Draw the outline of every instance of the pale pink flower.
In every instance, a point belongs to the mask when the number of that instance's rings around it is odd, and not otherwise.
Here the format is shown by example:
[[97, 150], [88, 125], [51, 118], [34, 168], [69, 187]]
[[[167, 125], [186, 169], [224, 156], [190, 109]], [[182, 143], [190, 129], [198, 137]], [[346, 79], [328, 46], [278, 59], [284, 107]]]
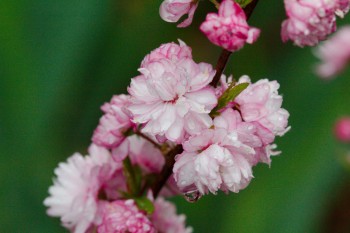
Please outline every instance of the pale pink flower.
[[[289, 114], [286, 110], [281, 107], [283, 100], [282, 96], [278, 94], [278, 90], [280, 86], [277, 81], [270, 81], [266, 79], [262, 79], [255, 83], [249, 85], [235, 100], [238, 105], [244, 121], [247, 122], [258, 123], [265, 128], [271, 132], [275, 135], [282, 136], [289, 130], [288, 123]], [[238, 82], [250, 82], [249, 76], [243, 76]]]
[[198, 5], [198, 0], [164, 0], [160, 7], [159, 12], [162, 19], [167, 22], [176, 22], [183, 16], [187, 14], [188, 14], [188, 18], [183, 21], [182, 23], [178, 24], [178, 27], [185, 27], [189, 26], [192, 22], [195, 11]]
[[339, 17], [343, 18], [348, 12], [350, 8], [350, 0], [337, 0], [337, 5], [335, 14], [336, 13]]
[[163, 155], [158, 148], [156, 148], [153, 144], [149, 142], [144, 139], [137, 136], [132, 136], [128, 138], [130, 145], [129, 156], [133, 164], [136, 164], [140, 166], [140, 167], [146, 174], [151, 173], [160, 173], [165, 163], [165, 160]]
[[164, 165], [165, 161], [164, 157], [158, 148], [156, 148], [153, 144], [137, 135], [132, 135], [125, 139], [125, 140], [121, 146], [116, 148], [112, 153], [113, 158], [118, 162], [122, 161], [128, 156], [133, 164], [139, 165], [145, 173], [159, 173]]
[[110, 103], [105, 103], [101, 108], [104, 114], [101, 118], [98, 126], [94, 132], [92, 139], [93, 142], [98, 145], [106, 148], [111, 149], [117, 147], [125, 139], [125, 135], [126, 131], [130, 129], [134, 125], [131, 121], [129, 116], [125, 110], [125, 106], [129, 103], [129, 96], [125, 95], [116, 95], [111, 99]]
[[181, 192], [178, 187], [174, 178], [174, 177], [173, 173], [169, 178], [167, 182], [163, 187], [160, 192], [158, 196], [165, 197], [170, 197], [175, 196], [181, 194]]
[[323, 78], [329, 78], [333, 77], [342, 71], [350, 62], [350, 26], [346, 26], [342, 28], [338, 32], [327, 41], [326, 41], [319, 46], [315, 54], [324, 62], [317, 67], [317, 74]]
[[193, 136], [183, 144], [184, 152], [176, 156], [176, 160], [173, 171], [178, 186], [183, 192], [187, 192], [197, 190], [203, 194], [210, 192], [215, 193], [219, 190], [237, 192], [247, 186], [253, 176], [251, 166], [246, 157], [254, 155], [256, 151], [251, 147], [246, 145], [240, 141], [236, 131], [227, 132], [229, 131], [221, 129], [209, 129], [202, 131], [200, 135]]
[[214, 119], [214, 126], [217, 128], [222, 128], [228, 130], [228, 132], [235, 132], [239, 141], [252, 148], [254, 148], [255, 152], [254, 154], [247, 154], [245, 157], [249, 162], [253, 167], [259, 162], [270, 164], [271, 162], [270, 156], [280, 154], [271, 150], [276, 147], [269, 145], [275, 140], [275, 135], [271, 132], [259, 124], [255, 122], [245, 122], [243, 121], [239, 112], [231, 108], [227, 108], [219, 116]]
[[171, 141], [181, 143], [185, 136], [188, 134], [198, 133], [198, 131], [211, 126], [212, 121], [209, 115], [210, 111], [216, 106], [217, 102], [214, 89], [208, 85], [211, 81], [215, 73], [211, 65], [204, 63], [195, 63], [191, 58], [187, 57], [176, 59], [170, 54], [167, 56], [173, 59], [165, 58], [149, 63], [143, 68], [138, 70], [143, 74], [132, 79], [131, 84], [128, 91], [132, 97], [128, 109], [132, 114], [134, 123], [145, 124], [141, 131], [152, 136], [160, 137], [164, 136]]
[[101, 211], [102, 213], [102, 221], [97, 230], [98, 233], [127, 233], [125, 232], [134, 233], [155, 233], [157, 232], [153, 225], [144, 213], [139, 210], [135, 204], [134, 200], [130, 199], [131, 200], [120, 200], [109, 203], [104, 203]]
[[106, 182], [104, 184], [101, 188], [101, 194], [104, 194], [108, 199], [109, 200], [117, 200], [123, 198], [123, 192], [127, 192], [127, 187], [126, 178], [124, 175], [123, 168], [121, 167], [115, 171], [110, 179]]
[[343, 142], [345, 142], [349, 143], [350, 141], [350, 117], [344, 117], [340, 119], [336, 122], [336, 124], [334, 128], [334, 132], [337, 139]]
[[151, 216], [150, 218], [151, 220], [158, 232], [171, 233], [190, 233], [192, 232], [192, 228], [188, 227], [187, 229], [185, 223], [186, 216], [182, 214], [183, 215], [177, 215], [176, 212], [176, 206], [170, 202], [167, 201], [163, 199], [165, 198], [158, 197], [154, 203], [155, 208], [154, 212]]
[[49, 188], [49, 194], [51, 195], [44, 200], [44, 205], [48, 207], [47, 213], [51, 216], [60, 217], [63, 225], [75, 233], [85, 233], [90, 226], [98, 222], [98, 218], [97, 214], [100, 203], [98, 199], [98, 194], [100, 189], [111, 177], [114, 172], [120, 165], [115, 163], [111, 157], [110, 153], [105, 149], [92, 145], [89, 150], [91, 155], [83, 157], [83, 156], [77, 153], [72, 156], [64, 163], [60, 163], [58, 167], [54, 171], [57, 177], [54, 181], [54, 185]]
[[201, 24], [200, 29], [208, 38], [211, 42], [231, 52], [236, 51], [240, 49], [247, 43], [251, 44], [257, 40], [260, 34], [260, 30], [249, 26], [246, 20], [246, 16], [239, 4], [231, 0], [224, 0], [220, 5], [218, 14], [214, 13], [209, 13], [207, 16], [205, 21]]
[[336, 29], [336, 19], [335, 14], [338, 9], [339, 13], [339, 8], [336, 0], [285, 0], [285, 7], [288, 19], [282, 23], [282, 31], [281, 35], [284, 42], [288, 40], [293, 40], [294, 44], [301, 47], [306, 46], [313, 46], [319, 43], [319, 41], [326, 39], [329, 34], [333, 33]]
[[144, 58], [141, 64], [141, 68], [147, 67], [148, 64], [164, 59], [170, 59], [168, 60], [178, 61], [187, 58], [191, 59], [192, 57], [192, 49], [188, 46], [182, 41], [178, 39], [179, 43], [179, 44], [173, 43], [175, 42], [167, 43], [162, 45], [158, 48], [154, 50]]

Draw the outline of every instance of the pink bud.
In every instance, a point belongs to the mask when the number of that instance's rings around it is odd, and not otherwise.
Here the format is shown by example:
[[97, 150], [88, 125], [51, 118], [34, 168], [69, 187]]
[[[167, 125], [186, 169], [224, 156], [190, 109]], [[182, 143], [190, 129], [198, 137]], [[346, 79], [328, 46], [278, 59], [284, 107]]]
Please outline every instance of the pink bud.
[[194, 0], [165, 0], [161, 5], [159, 10], [161, 18], [165, 21], [170, 22], [176, 22], [183, 16], [187, 14], [188, 14], [188, 18], [178, 25], [178, 27], [185, 27], [189, 26], [192, 22], [194, 14], [195, 11], [198, 5], [198, 1]]
[[338, 140], [344, 142], [350, 142], [350, 117], [344, 117], [340, 119], [336, 122], [336, 124], [334, 130], [335, 135]]
[[247, 43], [251, 44], [255, 42], [258, 38], [260, 34], [260, 29], [250, 27], [247, 23], [245, 14], [241, 7], [235, 2], [231, 0], [224, 0], [220, 5], [218, 14], [214, 13], [208, 14], [205, 20], [200, 27], [200, 29], [208, 38], [212, 43], [232, 52], [236, 51], [240, 49]]

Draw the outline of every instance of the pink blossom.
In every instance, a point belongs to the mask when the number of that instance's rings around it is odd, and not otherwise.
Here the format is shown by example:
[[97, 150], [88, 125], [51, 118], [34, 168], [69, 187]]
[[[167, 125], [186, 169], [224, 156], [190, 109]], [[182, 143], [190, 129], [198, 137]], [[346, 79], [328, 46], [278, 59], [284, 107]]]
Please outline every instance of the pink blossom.
[[[282, 136], [289, 130], [288, 123], [289, 114], [286, 110], [281, 107], [283, 100], [282, 96], [278, 94], [279, 85], [277, 81], [269, 81], [266, 79], [262, 79], [257, 82], [250, 85], [234, 100], [239, 106], [242, 117], [245, 122], [253, 122], [258, 123], [263, 127], [271, 132], [275, 135]], [[250, 82], [249, 77], [243, 76], [238, 82]]]
[[334, 130], [335, 135], [337, 139], [343, 142], [345, 142], [349, 143], [350, 141], [350, 117], [344, 117], [340, 119], [336, 122], [336, 124]]
[[98, 233], [124, 233], [128, 232], [133, 233], [155, 233], [157, 232], [152, 224], [145, 214], [138, 209], [134, 201], [130, 199], [131, 200], [120, 200], [109, 203], [104, 203], [102, 211], [102, 221], [97, 230]]
[[156, 148], [153, 144], [149, 142], [144, 139], [137, 136], [132, 136], [128, 138], [130, 145], [129, 156], [133, 164], [136, 164], [140, 166], [143, 171], [147, 174], [148, 173], [160, 173], [165, 163], [165, 160], [163, 155], [158, 148]]
[[178, 25], [178, 27], [185, 27], [189, 26], [192, 22], [195, 11], [198, 5], [198, 0], [164, 0], [160, 7], [160, 8], [159, 12], [162, 19], [167, 22], [177, 22], [180, 18], [186, 14], [188, 14], [188, 18]]
[[158, 148], [157, 148], [151, 143], [137, 135], [133, 135], [128, 137], [121, 145], [114, 150], [112, 155], [116, 162], [119, 162], [123, 160], [128, 156], [133, 164], [140, 166], [145, 173], [159, 173], [164, 165], [165, 161], [164, 157]]
[[260, 30], [256, 28], [250, 27], [247, 23], [245, 14], [239, 4], [231, 0], [224, 0], [220, 5], [218, 14], [212, 13], [208, 14], [205, 21], [201, 24], [200, 29], [208, 38], [211, 42], [232, 52], [236, 51], [242, 48], [246, 42], [247, 43], [251, 44], [257, 40], [260, 34]]
[[190, 233], [192, 232], [192, 228], [188, 227], [189, 228], [186, 228], [185, 223], [186, 216], [184, 215], [177, 215], [176, 212], [176, 206], [173, 204], [167, 201], [162, 198], [157, 198], [155, 202], [154, 201], [155, 210], [153, 214], [152, 214], [150, 218], [151, 220], [158, 232], [175, 233]]
[[148, 64], [159, 61], [163, 59], [168, 59], [174, 61], [182, 60], [183, 59], [187, 58], [192, 59], [192, 49], [183, 42], [183, 41], [179, 40], [179, 45], [173, 42], [161, 45], [160, 47], [154, 50], [144, 58], [141, 64], [141, 68], [147, 67]]
[[345, 26], [339, 30], [336, 34], [319, 46], [315, 54], [324, 62], [317, 67], [317, 74], [324, 78], [329, 78], [333, 77], [342, 71], [350, 62], [350, 26]]
[[339, 17], [343, 18], [345, 14], [347, 14], [350, 8], [350, 0], [337, 0], [337, 5], [335, 14], [336, 13]]
[[63, 225], [75, 233], [85, 233], [90, 226], [98, 222], [98, 218], [97, 214], [100, 204], [98, 197], [99, 190], [111, 177], [113, 173], [120, 165], [114, 163], [108, 151], [100, 147], [92, 145], [89, 150], [91, 155], [83, 157], [83, 156], [77, 153], [72, 156], [64, 163], [60, 163], [58, 167], [54, 170], [57, 177], [54, 181], [54, 185], [49, 188], [49, 194], [51, 195], [44, 200], [44, 205], [48, 207], [47, 213], [51, 216], [60, 217]]
[[249, 162], [251, 166], [255, 166], [259, 162], [270, 164], [271, 162], [270, 156], [277, 155], [280, 153], [278, 152], [271, 151], [277, 146], [273, 145], [269, 145], [275, 140], [275, 135], [271, 132], [259, 124], [255, 122], [245, 122], [243, 121], [239, 112], [230, 108], [225, 109], [219, 116], [214, 119], [214, 126], [217, 128], [222, 128], [228, 130], [228, 132], [235, 132], [239, 141], [255, 150], [255, 154], [247, 154], [245, 157]]
[[[326, 39], [329, 34], [333, 33], [336, 29], [336, 20], [335, 13], [340, 11], [336, 0], [285, 0], [285, 6], [288, 19], [282, 23], [282, 31], [281, 35], [283, 41], [292, 40], [294, 44], [301, 47], [306, 46], [313, 46], [319, 43], [319, 41]], [[341, 6], [344, 9], [343, 3]]]
[[98, 145], [110, 149], [116, 147], [126, 138], [124, 134], [127, 130], [133, 126], [133, 124], [130, 120], [129, 116], [124, 108], [126, 104], [128, 104], [129, 100], [129, 96], [125, 95], [118, 95], [113, 97], [109, 103], [105, 103], [101, 108], [105, 114], [101, 117], [99, 124], [94, 133], [92, 139], [93, 142]]
[[197, 189], [200, 193], [205, 194], [209, 192], [216, 193], [219, 189], [225, 191], [239, 192], [239, 190], [244, 189], [249, 183], [252, 177], [252, 169], [246, 157], [256, 154], [253, 148], [240, 142], [236, 131], [230, 132], [224, 129], [208, 129], [203, 131], [199, 135], [193, 136], [183, 144], [184, 152], [176, 157], [176, 162], [173, 170], [175, 179], [179, 188], [184, 192], [192, 191]]
[[211, 65], [204, 63], [197, 64], [189, 57], [174, 59], [171, 50], [168, 56], [173, 59], [165, 58], [156, 60], [158, 61], [148, 63], [145, 67], [138, 69], [143, 74], [132, 79], [131, 84], [128, 91], [132, 97], [131, 102], [128, 108], [132, 114], [134, 123], [145, 124], [141, 131], [152, 136], [160, 137], [164, 136], [171, 141], [181, 143], [186, 135], [195, 133], [204, 128], [209, 128], [212, 123], [209, 113], [216, 106], [217, 102], [214, 89], [208, 85], [211, 81], [215, 73]]
[[181, 194], [181, 192], [178, 187], [174, 178], [174, 177], [173, 173], [169, 178], [167, 182], [161, 190], [159, 195], [157, 196], [166, 197], [170, 197], [175, 196]]

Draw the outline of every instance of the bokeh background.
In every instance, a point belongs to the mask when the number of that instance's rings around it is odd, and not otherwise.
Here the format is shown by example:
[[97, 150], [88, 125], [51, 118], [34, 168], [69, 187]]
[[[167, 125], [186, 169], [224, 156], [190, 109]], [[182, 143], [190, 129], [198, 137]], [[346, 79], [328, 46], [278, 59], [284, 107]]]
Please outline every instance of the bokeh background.
[[[52, 182], [54, 167], [76, 151], [85, 153], [93, 131], [101, 114], [99, 107], [114, 94], [124, 93], [131, 78], [137, 75], [137, 69], [144, 56], [162, 43], [175, 41], [180, 38], [193, 48], [193, 55], [197, 62], [204, 61], [215, 65], [221, 49], [211, 44], [198, 29], [199, 23], [204, 19], [206, 12], [215, 10], [207, 0], [201, 2], [193, 24], [185, 29], [177, 29], [175, 24], [166, 23], [160, 19], [158, 11], [161, 0], [62, 0], [58, 1], [38, 0], [0, 0], [0, 9], [0, 232], [65, 232], [57, 219], [49, 218], [42, 203]], [[261, 78], [277, 79], [281, 84], [280, 92], [284, 94], [284, 108], [289, 110], [292, 129], [287, 135], [277, 141], [282, 155], [273, 159], [272, 166], [260, 165], [254, 169], [255, 177], [248, 188], [237, 194], [222, 194], [206, 196], [194, 204], [187, 203], [182, 197], [172, 199], [177, 203], [179, 212], [187, 214], [188, 224], [193, 226], [196, 232], [230, 233], [235, 232], [259, 233], [272, 232], [349, 232], [350, 214], [350, 176], [342, 158], [347, 148], [333, 139], [332, 128], [334, 121], [339, 117], [350, 113], [350, 69], [329, 83], [319, 79], [313, 73], [313, 66], [318, 62], [310, 48], [302, 49], [280, 42], [280, 25], [285, 16], [282, 1], [264, 0], [259, 3], [249, 23], [262, 29], [261, 37], [256, 44], [247, 46], [232, 57], [226, 71], [237, 77], [246, 73], [255, 81]], [[343, 20], [339, 20], [338, 25], [350, 23], [350, 15]]]

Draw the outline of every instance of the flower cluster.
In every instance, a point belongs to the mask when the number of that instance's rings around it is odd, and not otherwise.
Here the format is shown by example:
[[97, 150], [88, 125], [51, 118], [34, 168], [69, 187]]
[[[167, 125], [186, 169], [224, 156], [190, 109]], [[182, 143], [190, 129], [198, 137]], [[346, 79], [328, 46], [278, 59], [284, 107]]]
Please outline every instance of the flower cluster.
[[[277, 82], [264, 79], [252, 83], [248, 76], [243, 76], [238, 80], [228, 78], [209, 64], [204, 62], [198, 63], [193, 60], [191, 48], [179, 39], [179, 44], [173, 43], [164, 44], [147, 55], [140, 64], [139, 75], [131, 79], [127, 95], [114, 95], [110, 101], [102, 106], [103, 114], [92, 136], [92, 143], [86, 156], [76, 153], [55, 169], [54, 185], [49, 188], [50, 196], [45, 199], [44, 205], [48, 207], [47, 213], [51, 216], [60, 217], [63, 226], [75, 233], [95, 232], [102, 233], [154, 233], [158, 232], [177, 233], [190, 233], [193, 229], [185, 226], [185, 215], [177, 215], [175, 206], [163, 198], [184, 193], [188, 201], [194, 201], [204, 194], [222, 192], [238, 192], [248, 186], [253, 176], [253, 167], [260, 163], [271, 164], [271, 157], [281, 153], [276, 150], [275, 137], [284, 135], [289, 129], [288, 123], [289, 113], [282, 106], [283, 97], [278, 93], [279, 86]], [[240, 49], [247, 43], [253, 43], [259, 36], [261, 30], [248, 26], [247, 17], [240, 5], [232, 0], [223, 0], [220, 5], [216, 1], [212, 1], [218, 8], [218, 14], [209, 13], [200, 28], [212, 43], [225, 48], [224, 52], [229, 54]], [[184, 27], [191, 23], [199, 0], [165, 0], [160, 6], [160, 15], [165, 21], [176, 22], [187, 13], [188, 18], [177, 26]], [[337, 11], [345, 12], [348, 6], [342, 3]]]
[[[94, 228], [98, 232], [172, 232], [176, 233], [191, 232], [190, 228], [185, 227], [184, 216], [177, 216], [175, 208], [160, 196], [164, 196], [196, 191], [205, 194], [209, 192], [215, 193], [219, 190], [237, 192], [247, 186], [252, 177], [252, 167], [261, 162], [270, 164], [270, 157], [279, 153], [272, 150], [276, 147], [273, 143], [276, 135], [281, 136], [288, 130], [288, 112], [281, 107], [282, 98], [278, 93], [279, 84], [275, 81], [261, 80], [253, 84], [248, 77], [243, 75], [235, 85], [232, 78], [227, 79], [223, 74], [220, 87], [215, 88], [209, 85], [215, 73], [211, 65], [204, 63], [195, 63], [192, 58], [191, 48], [181, 41], [179, 44], [172, 43], [164, 44], [145, 57], [141, 64], [140, 75], [132, 79], [128, 91], [130, 95], [114, 96], [110, 102], [103, 105], [102, 109], [104, 113], [92, 137], [93, 144], [89, 147], [89, 155], [85, 156], [76, 153], [55, 170], [56, 178], [53, 186], [49, 189], [50, 197], [46, 198], [44, 203], [48, 208], [48, 215], [60, 217], [63, 225], [75, 233], [82, 233]], [[151, 192], [150, 183], [162, 170], [165, 164], [164, 153], [171, 150], [177, 145], [182, 145], [183, 151], [176, 156], [173, 173], [161, 192], [159, 197], [153, 200], [152, 195], [147, 199], [154, 207], [154, 212], [149, 212], [136, 204], [144, 195]], [[242, 85], [246, 86], [237, 97], [229, 99], [225, 97]]]
[[247, 186], [253, 177], [251, 168], [259, 162], [270, 164], [271, 160], [269, 157], [280, 153], [272, 150], [277, 146], [273, 142], [276, 135], [282, 136], [290, 128], [287, 127], [289, 114], [285, 109], [281, 108], [282, 98], [277, 91], [279, 87], [278, 83], [274, 81], [262, 80], [256, 83], [252, 84], [247, 76], [243, 76], [238, 83], [249, 83], [250, 85], [233, 101], [216, 116], [213, 121], [213, 125], [208, 129], [204, 130], [199, 134], [192, 136], [188, 140], [183, 143], [184, 152], [176, 157], [176, 162], [174, 168], [175, 179], [180, 189], [186, 192], [197, 190], [202, 194], [210, 193], [215, 193], [219, 190], [237, 192]]
[[333, 33], [336, 29], [336, 15], [343, 16], [349, 10], [350, 0], [284, 0], [286, 12], [288, 17], [289, 18], [282, 23], [282, 31], [281, 35], [283, 41], [292, 40], [294, 44], [301, 47], [306, 46], [313, 46], [319, 43], [319, 41], [325, 40], [329, 34]]
[[[125, 194], [128, 190], [127, 178], [124, 170], [123, 163], [114, 160], [109, 150], [93, 144], [89, 147], [89, 155], [85, 156], [79, 154], [75, 154], [69, 158], [66, 163], [60, 163], [58, 168], [56, 168], [55, 173], [57, 177], [54, 181], [54, 185], [49, 189], [50, 197], [45, 199], [44, 204], [49, 208], [47, 212], [51, 216], [60, 217], [63, 225], [72, 232], [79, 233], [87, 232], [91, 229], [97, 229], [97, 232], [102, 233], [118, 232], [122, 233], [127, 232], [156, 232], [169, 225], [169, 220], [172, 224], [170, 228], [179, 229], [173, 233], [185, 233], [190, 232], [190, 228], [185, 228], [184, 222], [185, 218], [183, 215], [177, 217], [175, 207], [171, 204], [161, 198], [154, 200], [155, 210], [152, 214], [148, 214], [137, 207], [132, 199], [125, 199]], [[164, 159], [161, 153], [157, 150], [148, 142], [133, 135], [127, 139], [132, 146], [128, 153], [132, 164], [141, 168], [143, 175], [154, 174], [159, 173], [164, 163]], [[161, 207], [165, 205], [172, 207], [170, 214], [168, 209]], [[164, 214], [170, 217], [167, 219], [161, 218]], [[165, 193], [170, 193], [164, 189]]]
[[350, 26], [346, 26], [341, 28], [338, 32], [327, 41], [320, 45], [316, 51], [316, 55], [324, 62], [317, 67], [317, 74], [323, 78], [329, 78], [333, 77], [343, 70], [350, 62]]

